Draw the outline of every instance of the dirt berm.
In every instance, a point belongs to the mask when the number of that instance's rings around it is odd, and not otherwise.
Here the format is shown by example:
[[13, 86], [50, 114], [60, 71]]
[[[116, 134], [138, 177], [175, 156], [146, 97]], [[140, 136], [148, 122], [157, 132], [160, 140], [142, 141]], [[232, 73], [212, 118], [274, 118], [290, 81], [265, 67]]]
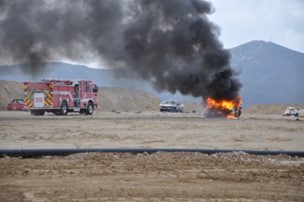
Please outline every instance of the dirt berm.
[[6, 109], [6, 104], [7, 106], [8, 102], [15, 98], [22, 98], [24, 97], [23, 86], [21, 83], [13, 81], [7, 81], [1, 80], [0, 83], [0, 110], [2, 110]]

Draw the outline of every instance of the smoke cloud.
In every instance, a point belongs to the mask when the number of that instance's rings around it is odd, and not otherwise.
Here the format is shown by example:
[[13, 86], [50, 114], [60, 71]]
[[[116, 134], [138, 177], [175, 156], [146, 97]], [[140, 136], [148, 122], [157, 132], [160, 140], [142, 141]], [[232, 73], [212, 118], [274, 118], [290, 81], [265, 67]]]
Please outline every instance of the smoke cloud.
[[25, 71], [35, 75], [43, 70], [43, 62], [54, 60], [71, 60], [77, 62], [87, 62], [92, 59], [113, 67], [126, 67], [133, 70], [144, 79], [153, 83], [157, 90], [167, 90], [172, 93], [179, 92], [185, 95], [191, 95], [195, 97], [222, 99], [236, 99], [241, 86], [236, 74], [229, 66], [230, 55], [218, 39], [220, 33], [219, 28], [208, 19], [207, 15], [212, 13], [213, 9], [211, 4], [202, 0], [75, 0], [28, 0], [24, 1], [14, 0], [0, 0], [0, 62], [27, 63]]

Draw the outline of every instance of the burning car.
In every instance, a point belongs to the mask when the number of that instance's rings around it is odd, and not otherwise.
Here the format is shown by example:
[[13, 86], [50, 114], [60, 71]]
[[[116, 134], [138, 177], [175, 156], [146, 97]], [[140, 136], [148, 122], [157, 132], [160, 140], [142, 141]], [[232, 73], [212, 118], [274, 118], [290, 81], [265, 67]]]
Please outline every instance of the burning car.
[[184, 106], [181, 102], [173, 100], [166, 100], [168, 101], [164, 101], [160, 103], [159, 108], [161, 112], [167, 111], [172, 112], [183, 112]]
[[24, 99], [13, 99], [12, 101], [8, 103], [7, 108], [7, 110], [17, 110], [22, 111], [26, 110], [25, 104], [24, 103]]
[[218, 117], [235, 118], [240, 117], [242, 110], [242, 106], [241, 108], [242, 102], [242, 100], [240, 96], [239, 96], [233, 100], [217, 100], [209, 97], [206, 101], [205, 104], [206, 102], [207, 111], [206, 109], [205, 115], [208, 117]]

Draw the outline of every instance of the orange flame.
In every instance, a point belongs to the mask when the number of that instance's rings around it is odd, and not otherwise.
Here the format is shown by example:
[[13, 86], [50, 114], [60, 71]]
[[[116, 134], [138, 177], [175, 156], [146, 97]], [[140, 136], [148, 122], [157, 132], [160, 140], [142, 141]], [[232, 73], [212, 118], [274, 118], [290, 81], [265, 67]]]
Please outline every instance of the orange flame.
[[214, 110], [219, 110], [223, 112], [226, 116], [228, 118], [234, 118], [237, 116], [234, 114], [230, 114], [234, 111], [232, 110], [241, 110], [242, 100], [242, 99], [239, 95], [236, 99], [232, 100], [217, 100], [209, 97], [206, 101], [207, 108]]
[[227, 110], [231, 110], [236, 107], [240, 107], [242, 103], [241, 97], [239, 96], [234, 100], [216, 100], [209, 97], [208, 99], [207, 97], [207, 107], [213, 109]]

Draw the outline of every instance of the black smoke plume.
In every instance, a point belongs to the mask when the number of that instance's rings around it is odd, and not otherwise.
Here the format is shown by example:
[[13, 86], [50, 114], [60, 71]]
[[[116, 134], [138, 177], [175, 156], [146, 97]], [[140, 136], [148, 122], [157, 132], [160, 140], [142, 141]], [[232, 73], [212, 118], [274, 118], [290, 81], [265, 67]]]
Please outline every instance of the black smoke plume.
[[87, 62], [91, 60], [106, 63], [114, 67], [126, 67], [133, 70], [144, 79], [151, 81], [158, 90], [167, 90], [173, 93], [178, 91], [185, 95], [208, 97], [219, 99], [235, 99], [239, 92], [241, 85], [234, 72], [229, 65], [230, 55], [218, 39], [219, 35], [219, 28], [208, 19], [207, 15], [212, 13], [213, 9], [210, 3], [200, 0], [66, 0], [0, 0], [0, 62], [23, 63], [27, 64], [25, 71], [35, 75], [43, 70], [43, 62], [54, 60], [71, 60], [77, 62]]

